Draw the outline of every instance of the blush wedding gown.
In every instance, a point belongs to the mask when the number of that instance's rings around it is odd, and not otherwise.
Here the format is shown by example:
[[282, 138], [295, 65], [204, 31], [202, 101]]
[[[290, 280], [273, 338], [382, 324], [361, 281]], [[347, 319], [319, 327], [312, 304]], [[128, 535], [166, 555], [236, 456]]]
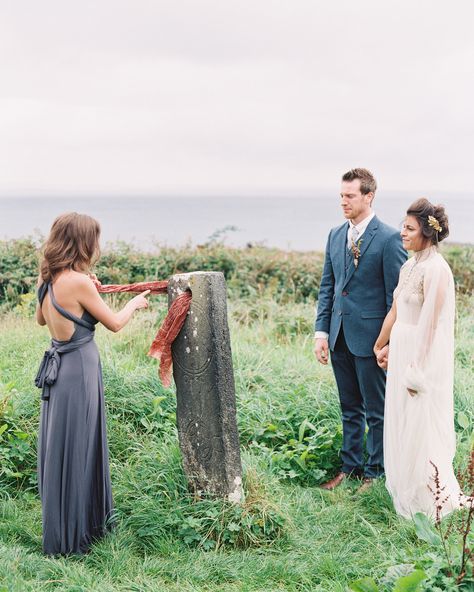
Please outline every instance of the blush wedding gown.
[[[391, 331], [385, 405], [384, 446], [384, 458], [387, 488], [391, 495], [397, 513], [410, 519], [418, 511], [431, 517], [442, 516], [459, 507], [462, 495], [452, 464], [456, 447], [453, 400], [454, 339], [455, 294], [453, 277], [450, 267], [434, 246], [417, 253], [406, 262], [401, 269], [399, 283], [394, 293], [397, 315]], [[443, 490], [435, 502], [437, 482]], [[407, 387], [417, 391], [415, 396], [410, 396]]]

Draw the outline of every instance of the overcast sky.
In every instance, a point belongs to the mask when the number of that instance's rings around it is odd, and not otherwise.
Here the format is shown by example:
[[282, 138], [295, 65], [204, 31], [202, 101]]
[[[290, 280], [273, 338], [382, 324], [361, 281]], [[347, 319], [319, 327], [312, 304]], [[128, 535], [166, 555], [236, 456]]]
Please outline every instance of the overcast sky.
[[474, 6], [471, 0], [385, 0], [237, 0], [80, 0], [0, 0], [0, 195], [95, 194], [306, 193], [338, 185], [341, 173], [354, 166], [368, 166], [376, 174], [380, 188], [471, 192], [473, 183], [474, 92]]

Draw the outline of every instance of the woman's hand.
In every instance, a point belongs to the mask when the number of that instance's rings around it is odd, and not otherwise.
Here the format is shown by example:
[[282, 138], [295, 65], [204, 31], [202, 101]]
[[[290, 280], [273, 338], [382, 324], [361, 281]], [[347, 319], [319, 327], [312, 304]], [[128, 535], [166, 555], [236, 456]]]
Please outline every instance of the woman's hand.
[[88, 276], [96, 287], [98, 287], [102, 285], [100, 281], [97, 277], [96, 274], [90, 273], [89, 272]]
[[75, 284], [75, 291], [79, 304], [108, 329], [114, 332], [120, 331], [130, 320], [135, 310], [148, 307], [148, 302], [146, 298], [150, 293], [149, 289], [129, 300], [123, 308], [117, 312], [113, 312], [101, 297], [93, 283], [93, 279], [77, 272], [74, 278]]
[[388, 344], [381, 348], [377, 347], [377, 346], [378, 345], [374, 346], [374, 353], [376, 357], [378, 366], [386, 370], [388, 366], [389, 346]]
[[148, 289], [141, 293], [136, 296], [130, 300], [130, 303], [133, 303], [134, 310], [142, 309], [143, 308], [147, 308], [149, 304], [147, 299], [146, 297], [150, 294], [150, 290]]

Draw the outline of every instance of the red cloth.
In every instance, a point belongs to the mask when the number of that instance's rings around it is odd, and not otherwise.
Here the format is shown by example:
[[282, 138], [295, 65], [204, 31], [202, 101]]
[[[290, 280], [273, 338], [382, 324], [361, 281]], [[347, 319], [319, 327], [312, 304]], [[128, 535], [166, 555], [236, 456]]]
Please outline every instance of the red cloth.
[[[157, 359], [160, 361], [159, 375], [162, 382], [165, 387], [169, 387], [171, 383], [172, 369], [172, 357], [171, 348], [172, 344], [179, 333], [184, 323], [191, 304], [192, 296], [190, 291], [186, 291], [180, 295], [173, 301], [163, 322], [151, 345], [148, 355]], [[99, 293], [108, 293], [127, 292], [140, 293], [149, 289], [151, 294], [162, 294], [167, 292], [168, 281], [140, 282], [127, 285], [103, 285], [98, 281], [93, 280]]]
[[164, 321], [151, 345], [148, 355], [160, 360], [160, 366], [159, 375], [162, 382], [165, 387], [169, 387], [171, 383], [172, 367], [172, 355], [171, 348], [172, 344], [179, 333], [186, 319], [190, 306], [192, 298], [191, 292], [187, 291], [178, 296], [171, 305]]
[[118, 285], [114, 284], [108, 285], [104, 285], [94, 282], [97, 288], [100, 293], [132, 292], [136, 293], [140, 293], [147, 290], [151, 290], [151, 294], [159, 294], [167, 292], [168, 281], [155, 281], [153, 282], [141, 282], [125, 285]]

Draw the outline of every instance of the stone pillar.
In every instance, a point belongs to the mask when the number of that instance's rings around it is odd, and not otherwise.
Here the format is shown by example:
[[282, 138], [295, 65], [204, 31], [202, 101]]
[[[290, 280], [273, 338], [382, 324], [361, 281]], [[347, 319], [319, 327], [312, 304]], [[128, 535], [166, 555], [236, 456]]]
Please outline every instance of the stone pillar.
[[236, 415], [235, 390], [226, 304], [226, 285], [222, 272], [195, 272], [187, 274], [179, 274], [172, 277], [168, 287], [169, 305], [182, 291], [191, 290], [192, 300], [186, 321], [172, 346], [173, 372], [177, 390], [177, 424], [184, 469], [193, 491], [225, 496], [232, 501], [238, 502], [242, 500], [242, 473]]

